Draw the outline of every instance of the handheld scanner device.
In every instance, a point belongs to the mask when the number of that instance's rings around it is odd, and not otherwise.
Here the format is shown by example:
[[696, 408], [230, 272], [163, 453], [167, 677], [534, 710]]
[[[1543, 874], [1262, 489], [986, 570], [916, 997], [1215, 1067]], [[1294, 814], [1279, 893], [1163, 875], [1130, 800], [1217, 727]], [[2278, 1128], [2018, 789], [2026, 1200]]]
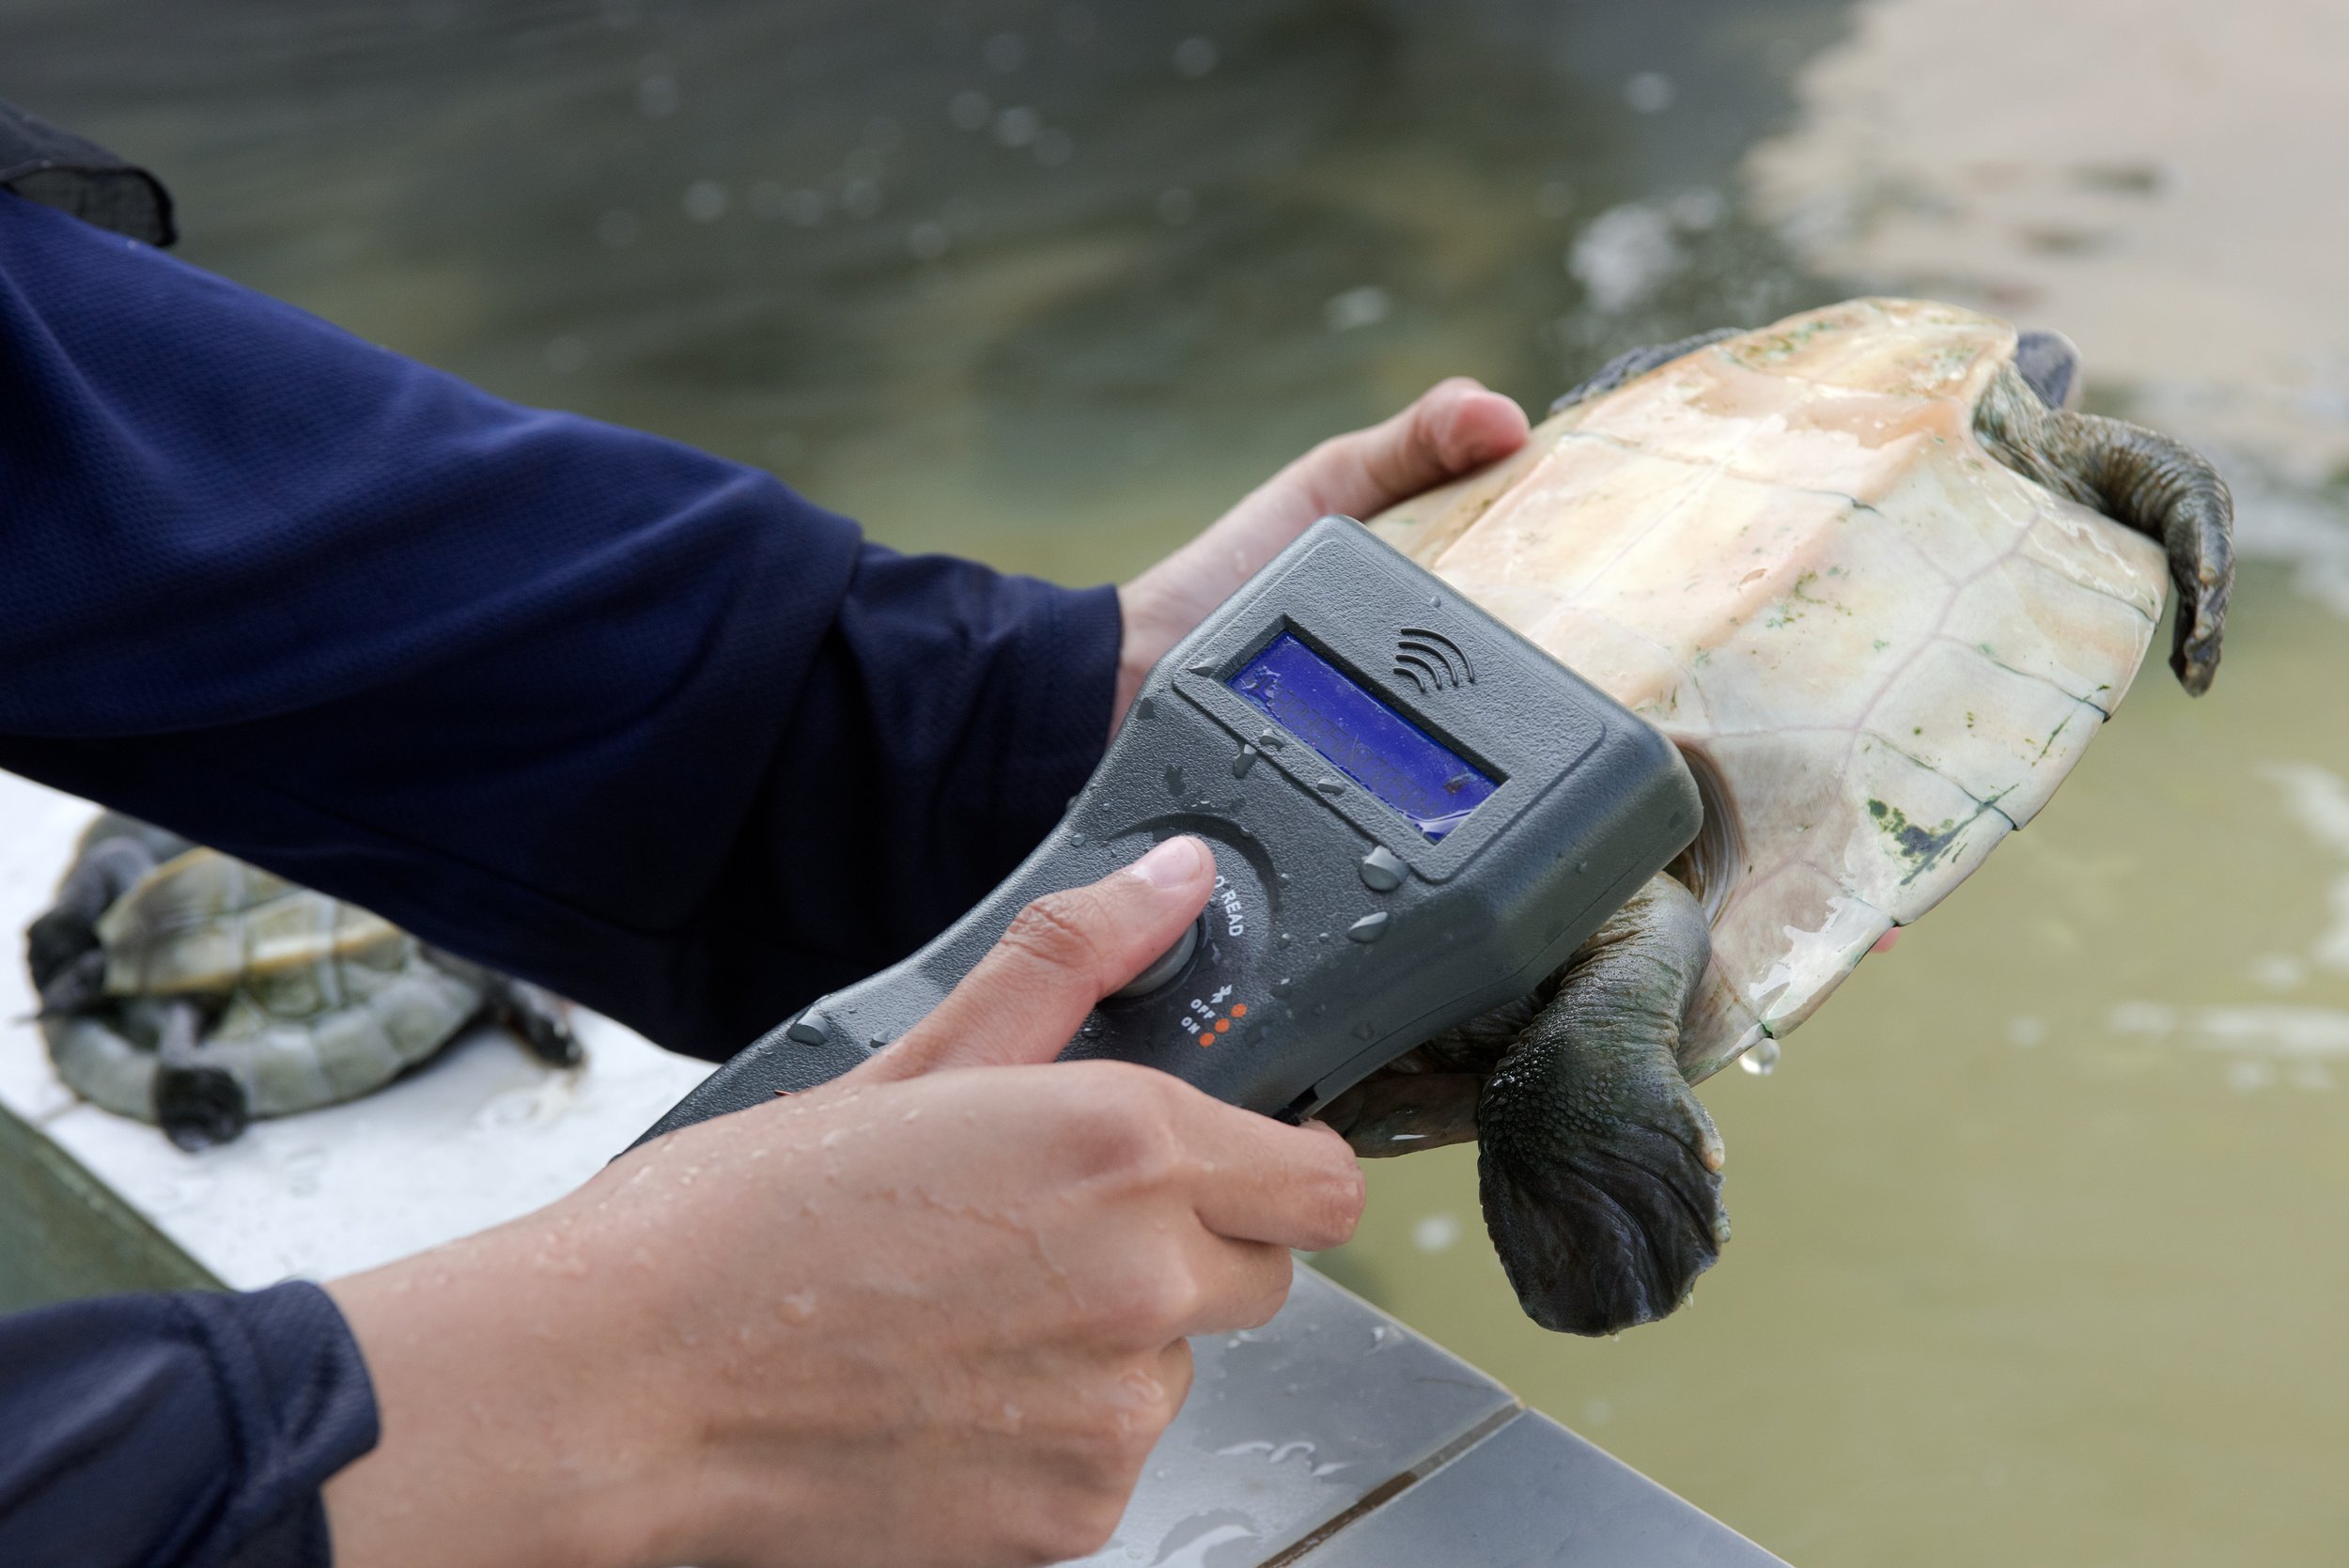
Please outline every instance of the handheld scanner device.
[[1408, 1048], [1536, 986], [1695, 835], [1701, 817], [1697, 790], [1672, 745], [1642, 721], [1347, 518], [1323, 518], [1265, 567], [1155, 667], [1097, 768], [1051, 833], [987, 900], [906, 961], [812, 1004], [723, 1064], [645, 1137], [829, 1081], [916, 1025], [970, 971], [1030, 899], [1105, 877], [1170, 835], [1194, 834], [1212, 848], [1218, 874], [1207, 908], [1175, 945], [1086, 1018], [1064, 1058], [1116, 1057], [1163, 1069], [1230, 1103], [1296, 1121]]

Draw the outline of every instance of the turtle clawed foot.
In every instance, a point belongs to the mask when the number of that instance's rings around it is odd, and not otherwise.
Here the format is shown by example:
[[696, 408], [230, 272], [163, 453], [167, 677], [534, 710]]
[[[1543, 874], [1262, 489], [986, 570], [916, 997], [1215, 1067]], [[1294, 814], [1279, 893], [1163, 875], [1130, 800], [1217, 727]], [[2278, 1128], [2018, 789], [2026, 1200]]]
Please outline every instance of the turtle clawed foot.
[[1593, 1086], [1595, 1116], [1575, 1116], [1571, 1126], [1556, 1128], [1547, 1149], [1530, 1150], [1517, 1140], [1487, 1140], [1479, 1180], [1486, 1222], [1509, 1278], [1528, 1316], [1549, 1329], [1586, 1335], [1609, 1334], [1666, 1316], [1688, 1299], [1698, 1275], [1713, 1265], [1731, 1234], [1721, 1194], [1722, 1144], [1709, 1118], [1667, 1057], [1624, 1081]]
[[104, 953], [94, 946], [66, 960], [52, 965], [44, 975], [37, 971], [36, 988], [41, 1016], [54, 1016], [83, 1012], [95, 1006], [104, 1000], [107, 964]]
[[243, 1091], [228, 1072], [216, 1067], [159, 1068], [153, 1080], [156, 1120], [172, 1143], [184, 1151], [193, 1152], [237, 1140], [250, 1122], [249, 1110]]
[[1683, 1022], [1711, 955], [1703, 908], [1679, 882], [1661, 875], [1645, 886], [1586, 943], [1489, 1079], [1478, 1114], [1481, 1193], [1488, 1231], [1523, 1308], [1535, 1321], [1554, 1330], [1598, 1336], [1660, 1318], [1687, 1300], [1697, 1276], [1715, 1262], [1730, 1233], [1720, 1196], [1722, 1141], [1679, 1069], [1676, 1055]]
[[154, 1119], [174, 1144], [188, 1153], [235, 1141], [250, 1123], [250, 1105], [242, 1085], [226, 1069], [203, 1062], [200, 1041], [201, 1014], [193, 1002], [171, 1003], [159, 1031], [152, 1091]]
[[519, 1034], [535, 1054], [554, 1066], [572, 1067], [583, 1063], [584, 1051], [568, 1019], [566, 1003], [550, 992], [528, 982], [507, 978], [495, 1008], [499, 1020]]

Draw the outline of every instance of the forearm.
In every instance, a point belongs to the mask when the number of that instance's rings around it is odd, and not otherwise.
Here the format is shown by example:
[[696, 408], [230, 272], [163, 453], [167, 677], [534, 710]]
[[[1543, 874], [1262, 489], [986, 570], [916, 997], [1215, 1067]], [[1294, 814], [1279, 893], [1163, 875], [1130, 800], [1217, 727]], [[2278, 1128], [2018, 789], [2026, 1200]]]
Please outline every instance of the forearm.
[[758, 472], [636, 432], [506, 403], [247, 290], [0, 193], [0, 473], [8, 475], [10, 565], [0, 584], [0, 766], [105, 802], [375, 910], [439, 944], [586, 1001], [675, 1048], [723, 1055], [809, 996], [916, 946], [1016, 863], [1080, 784], [1107, 736], [1118, 626], [1113, 601], [952, 561], [896, 557]]
[[670, 1568], [687, 1559], [672, 1548], [677, 1504], [694, 1491], [694, 1477], [678, 1472], [685, 1449], [646, 1405], [633, 1431], [621, 1423], [633, 1367], [658, 1358], [661, 1326], [632, 1321], [626, 1289], [604, 1289], [555, 1252], [546, 1229], [525, 1222], [329, 1285], [365, 1353], [377, 1393], [383, 1437], [376, 1450], [330, 1480], [323, 1491], [337, 1568]]

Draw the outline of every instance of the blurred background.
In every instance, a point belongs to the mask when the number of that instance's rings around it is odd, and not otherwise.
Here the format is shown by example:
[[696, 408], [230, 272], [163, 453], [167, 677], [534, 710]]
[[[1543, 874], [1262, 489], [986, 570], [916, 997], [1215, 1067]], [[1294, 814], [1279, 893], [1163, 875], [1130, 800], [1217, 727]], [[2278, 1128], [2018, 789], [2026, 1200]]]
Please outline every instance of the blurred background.
[[1386, 414], [1442, 374], [1471, 373], [1538, 409], [1614, 350], [1869, 291], [1920, 292], [2067, 331], [2087, 351], [2091, 403], [2201, 443], [2236, 484], [2246, 562], [2217, 690], [2191, 704], [2156, 669], [2043, 816], [1790, 1041], [1775, 1076], [1725, 1075], [1704, 1092], [1726, 1135], [1735, 1241], [1684, 1313], [1610, 1343], [1548, 1337], [1521, 1319], [1481, 1233], [1470, 1150], [1377, 1165], [1362, 1234], [1321, 1266], [1797, 1564], [2315, 1561], [2349, 1553], [2349, 210], [2337, 163], [2349, 139], [2349, 9], [2324, 0], [1193, 0], [1159, 6], [708, 0], [0, 0], [0, 94], [157, 169], [180, 198], [185, 256], [508, 396], [650, 428], [770, 470], [896, 546], [954, 551], [1070, 582], [1111, 581], [1143, 567], [1319, 437]]

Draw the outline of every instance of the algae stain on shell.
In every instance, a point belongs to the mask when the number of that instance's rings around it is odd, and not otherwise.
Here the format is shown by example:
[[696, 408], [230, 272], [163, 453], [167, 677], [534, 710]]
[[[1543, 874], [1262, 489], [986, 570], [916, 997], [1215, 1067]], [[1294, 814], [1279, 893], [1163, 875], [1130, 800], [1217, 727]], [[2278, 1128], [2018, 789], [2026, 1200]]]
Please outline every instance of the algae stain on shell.
[[1867, 801], [1870, 815], [1911, 867], [1907, 875], [1910, 879], [1934, 865], [1958, 840], [1964, 824], [1947, 818], [1935, 830], [1911, 822], [1901, 809], [1875, 798]]

